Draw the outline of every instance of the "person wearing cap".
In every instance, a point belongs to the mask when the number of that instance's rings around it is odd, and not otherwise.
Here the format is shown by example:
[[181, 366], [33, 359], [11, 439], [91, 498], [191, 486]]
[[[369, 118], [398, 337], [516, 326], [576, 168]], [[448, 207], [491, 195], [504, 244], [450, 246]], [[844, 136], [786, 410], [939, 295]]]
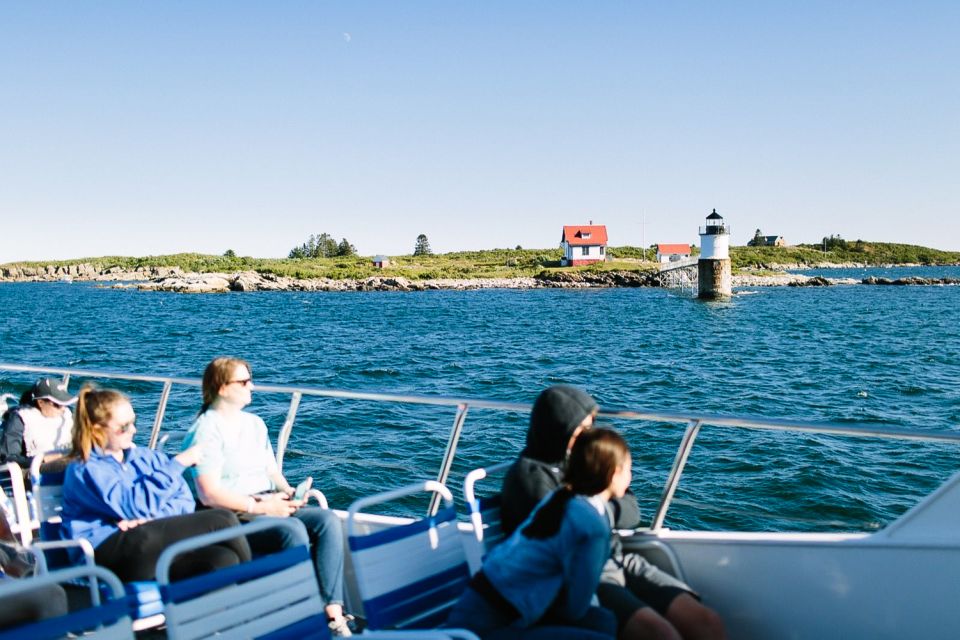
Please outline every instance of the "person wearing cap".
[[[696, 592], [686, 584], [656, 567], [638, 553], [624, 553], [619, 536], [613, 535], [610, 556], [603, 570], [597, 592], [600, 603], [617, 616], [620, 639], [692, 640], [726, 638], [723, 624], [718, 614], [702, 604]], [[537, 398], [531, 412], [525, 447], [517, 461], [510, 467], [503, 481], [501, 515], [504, 532], [509, 535], [529, 516], [541, 499], [561, 485], [568, 455], [579, 435], [593, 426], [599, 407], [589, 394], [573, 386], [557, 385], [545, 389]], [[611, 499], [606, 508], [612, 529], [636, 529], [640, 524], [640, 513], [636, 498], [629, 490], [622, 497]]]
[[67, 383], [53, 378], [41, 378], [21, 397], [19, 406], [7, 411], [0, 427], [0, 463], [15, 462], [27, 471], [34, 456], [50, 451], [69, 448], [72, 440], [73, 417], [69, 407], [77, 401], [67, 390]]

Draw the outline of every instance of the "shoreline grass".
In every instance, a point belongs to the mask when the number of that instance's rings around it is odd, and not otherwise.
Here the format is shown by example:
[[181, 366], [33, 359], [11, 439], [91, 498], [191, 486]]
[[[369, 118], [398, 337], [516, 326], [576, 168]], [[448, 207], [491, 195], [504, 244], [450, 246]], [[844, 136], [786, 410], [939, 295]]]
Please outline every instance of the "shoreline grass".
[[[0, 269], [67, 267], [85, 264], [100, 272], [115, 268], [126, 271], [155, 267], [178, 267], [183, 271], [200, 273], [250, 271], [300, 279], [325, 278], [336, 280], [361, 279], [372, 277], [401, 277], [410, 280], [499, 278], [533, 277], [539, 274], [561, 271], [627, 271], [646, 273], [657, 270], [654, 250], [637, 247], [608, 247], [608, 261], [580, 267], [560, 267], [561, 249], [497, 249], [455, 252], [422, 256], [403, 255], [392, 257], [390, 266], [381, 270], [374, 267], [369, 256], [293, 259], [224, 255], [218, 256], [193, 253], [138, 257], [113, 256], [47, 261], [23, 261], [0, 265]], [[841, 248], [833, 248], [825, 252], [812, 246], [781, 247], [731, 247], [730, 253], [733, 272], [754, 271], [771, 271], [783, 266], [856, 263], [875, 266], [891, 264], [950, 265], [960, 264], [960, 252], [943, 251], [919, 246], [888, 243], [861, 242]]]

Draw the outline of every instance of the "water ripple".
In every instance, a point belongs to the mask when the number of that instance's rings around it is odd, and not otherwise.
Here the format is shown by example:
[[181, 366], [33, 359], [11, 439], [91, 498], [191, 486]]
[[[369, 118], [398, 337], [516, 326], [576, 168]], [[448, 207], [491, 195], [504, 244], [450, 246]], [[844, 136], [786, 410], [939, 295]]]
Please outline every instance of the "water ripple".
[[[529, 403], [547, 384], [566, 383], [584, 386], [605, 406], [730, 413], [857, 424], [872, 423], [921, 430], [960, 430], [960, 287], [834, 287], [821, 289], [775, 288], [720, 304], [705, 304], [669, 292], [650, 289], [291, 294], [262, 293], [197, 296], [112, 290], [79, 284], [0, 284], [5, 320], [0, 330], [0, 361], [197, 377], [212, 356], [235, 353], [251, 360], [256, 380], [387, 392], [485, 397]], [[875, 528], [897, 516], [956, 469], [956, 450], [949, 447], [706, 427], [697, 441], [666, 524], [674, 528], [805, 529], [824, 530]], [[294, 475], [313, 473], [335, 506], [343, 507], [354, 497], [436, 474], [455, 411], [450, 408], [390, 406], [304, 398], [294, 433], [285, 470]], [[512, 458], [523, 445], [527, 416], [471, 409], [451, 478], [455, 487], [470, 468]], [[636, 456], [634, 487], [649, 517], [661, 492], [684, 426], [620, 422]], [[164, 425], [176, 434], [188, 428], [200, 403], [198, 389], [174, 391]], [[253, 407], [276, 434], [286, 415], [287, 399], [258, 392]], [[126, 384], [144, 425], [153, 420], [160, 388]], [[32, 377], [0, 374], [0, 392], [20, 392]]]

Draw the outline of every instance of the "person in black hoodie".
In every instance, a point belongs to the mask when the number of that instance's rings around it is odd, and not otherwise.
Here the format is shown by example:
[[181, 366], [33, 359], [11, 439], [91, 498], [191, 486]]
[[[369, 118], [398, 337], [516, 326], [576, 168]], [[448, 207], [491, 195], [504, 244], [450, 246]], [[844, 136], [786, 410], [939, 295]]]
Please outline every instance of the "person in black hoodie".
[[[604, 568], [597, 594], [601, 604], [617, 615], [620, 639], [695, 640], [720, 640], [726, 637], [722, 621], [716, 612], [702, 605], [697, 594], [688, 586], [650, 563], [639, 554], [624, 553], [618, 536], [612, 536], [611, 556]], [[544, 390], [536, 399], [531, 413], [525, 448], [505, 476], [502, 489], [501, 515], [504, 532], [509, 535], [523, 522], [543, 497], [561, 485], [566, 457], [578, 435], [592, 426], [599, 407], [590, 395], [573, 386], [557, 385]], [[608, 503], [608, 514], [612, 527], [619, 529], [634, 529], [640, 525], [640, 513], [636, 498], [629, 489], [625, 496]]]

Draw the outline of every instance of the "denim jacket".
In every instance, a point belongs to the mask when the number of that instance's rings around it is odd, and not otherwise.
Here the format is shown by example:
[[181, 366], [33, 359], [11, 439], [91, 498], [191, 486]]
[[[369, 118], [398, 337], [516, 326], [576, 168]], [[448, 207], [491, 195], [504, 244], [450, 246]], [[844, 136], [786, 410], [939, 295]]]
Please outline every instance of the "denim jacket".
[[[498, 592], [520, 612], [524, 626], [529, 626], [537, 622], [549, 608], [572, 621], [581, 618], [586, 612], [597, 587], [602, 567], [609, 556], [611, 531], [609, 521], [586, 496], [574, 496], [567, 505], [562, 522], [557, 535], [544, 539], [535, 539], [524, 536], [521, 531], [532, 520], [533, 514], [505, 541], [491, 551], [483, 566], [484, 573]], [[545, 504], [552, 494], [548, 494], [540, 504]]]

